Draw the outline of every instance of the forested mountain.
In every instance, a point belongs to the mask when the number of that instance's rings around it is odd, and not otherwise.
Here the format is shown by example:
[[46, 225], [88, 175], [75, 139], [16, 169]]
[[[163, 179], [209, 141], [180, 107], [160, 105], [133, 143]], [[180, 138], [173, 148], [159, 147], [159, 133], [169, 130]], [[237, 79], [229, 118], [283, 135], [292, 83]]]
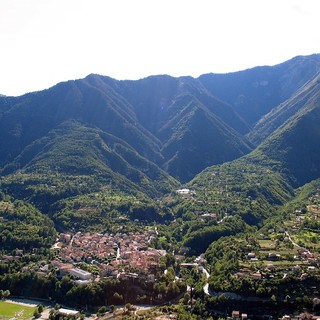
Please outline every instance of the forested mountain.
[[291, 97], [298, 90], [317, 75], [320, 70], [320, 54], [308, 56], [299, 56], [275, 66], [264, 66], [238, 72], [225, 74], [210, 74], [202, 75], [199, 79], [213, 95], [233, 106], [234, 110], [243, 118], [250, 127], [254, 126], [262, 117], [283, 102]]
[[315, 179], [319, 178], [320, 170], [320, 117], [320, 96], [318, 91], [316, 95], [312, 96], [306, 103], [303, 109], [300, 110], [286, 123], [265, 141], [253, 152], [252, 157], [258, 156], [258, 160], [260, 153], [265, 155], [273, 161], [277, 162], [280, 169], [290, 180], [293, 186], [298, 187]]
[[[319, 267], [320, 156], [320, 55], [297, 57], [276, 66], [260, 67], [228, 74], [205, 74], [196, 79], [191, 77], [152, 76], [136, 81], [119, 81], [109, 77], [92, 74], [83, 79], [60, 83], [49, 89], [16, 97], [0, 96], [0, 292], [10, 290], [13, 295], [44, 299], [99, 312], [106, 303], [125, 304], [128, 313], [130, 303], [162, 304], [180, 299], [178, 307], [169, 306], [189, 319], [218, 317], [209, 310], [236, 310], [245, 306], [251, 311], [271, 313], [279, 319], [280, 311], [316, 309], [311, 299], [319, 296], [320, 271]], [[89, 273], [96, 280], [82, 282], [66, 271], [71, 265]], [[53, 246], [58, 232], [60, 241]]]
[[316, 77], [309, 81], [293, 94], [290, 98], [279, 105], [273, 109], [267, 114], [261, 118], [248, 135], [248, 137], [255, 145], [259, 144], [286, 122], [290, 120], [294, 116], [302, 109], [306, 108], [310, 108], [310, 105], [316, 106], [319, 93], [320, 85], [320, 79], [319, 74]]
[[[47, 134], [62, 135], [59, 139], [65, 139], [64, 130], [56, 130], [60, 125], [71, 120], [76, 121], [90, 131], [95, 128], [119, 141], [139, 157], [151, 162], [160, 169], [161, 168], [182, 181], [188, 180], [209, 165], [234, 159], [250, 151], [251, 147], [250, 143], [221, 118], [225, 118], [227, 122], [235, 122], [236, 126], [245, 126], [241, 120], [230, 107], [209, 96], [204, 98], [200, 97], [204, 102], [206, 98], [209, 102], [206, 106], [195, 96], [199, 94], [200, 88], [192, 89], [184, 88], [183, 80], [168, 77], [152, 78], [140, 81], [147, 83], [141, 91], [147, 94], [141, 96], [141, 101], [135, 101], [136, 97], [123, 95], [122, 91], [130, 89], [137, 95], [139, 91], [134, 82], [121, 82], [100, 76], [92, 75], [83, 80], [71, 81], [61, 84], [42, 92], [33, 93], [17, 98], [1, 98], [0, 141], [1, 150], [0, 163], [6, 173], [16, 169], [23, 169], [27, 166], [26, 159], [37, 161], [30, 157], [44, 151], [38, 148], [44, 147], [43, 139], [48, 140]], [[148, 104], [148, 95], [152, 96], [158, 91], [159, 98], [155, 97], [155, 102]], [[77, 149], [78, 145], [69, 143], [68, 147]], [[162, 92], [159, 86], [163, 86], [169, 90]], [[198, 160], [189, 160], [197, 153]], [[228, 114], [224, 109], [229, 109], [230, 119], [226, 118]], [[172, 87], [166, 84], [168, 80], [173, 82]], [[185, 162], [189, 162], [189, 166], [180, 166]], [[154, 89], [146, 90], [151, 84]], [[74, 166], [72, 173], [78, 172]], [[159, 85], [152, 85], [155, 80]], [[210, 144], [205, 143], [210, 138]], [[59, 165], [55, 168], [63, 169]], [[173, 89], [174, 94], [169, 93]], [[26, 152], [30, 156], [25, 157]], [[194, 89], [196, 93], [191, 94]]]
[[[208, 166], [219, 164], [241, 157], [253, 150], [253, 146], [244, 134], [255, 144], [260, 143], [298, 111], [304, 109], [318, 90], [318, 81], [315, 76], [319, 70], [320, 55], [314, 55], [305, 57], [297, 57], [274, 67], [261, 67], [228, 74], [207, 74], [196, 79], [189, 77], [154, 76], [135, 81], [121, 81], [98, 75], [90, 75], [84, 79], [61, 83], [47, 90], [28, 94], [18, 97], [0, 97], [0, 164], [3, 174], [11, 173], [18, 169], [30, 172], [40, 167], [72, 174], [105, 170], [115, 172], [125, 179], [139, 185], [144, 177], [153, 180], [167, 180], [167, 191], [171, 188], [173, 181], [165, 172], [182, 182], [188, 181]], [[78, 160], [86, 154], [94, 157], [84, 161]], [[65, 129], [71, 125], [76, 131]], [[62, 153], [68, 153], [68, 157], [62, 158]]]

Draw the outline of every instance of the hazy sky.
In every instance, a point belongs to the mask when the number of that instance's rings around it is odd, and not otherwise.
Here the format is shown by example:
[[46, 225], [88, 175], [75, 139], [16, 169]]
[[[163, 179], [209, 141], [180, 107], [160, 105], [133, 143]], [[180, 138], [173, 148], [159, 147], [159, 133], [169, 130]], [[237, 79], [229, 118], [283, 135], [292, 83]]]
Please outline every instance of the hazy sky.
[[71, 79], [82, 78], [91, 73], [97, 73], [119, 79], [137, 79], [156, 74], [168, 74], [174, 76], [190, 75], [196, 77], [204, 73], [222, 73], [241, 70], [260, 65], [273, 65], [287, 60], [297, 55], [306, 55], [320, 52], [320, 25], [319, 20], [320, 0], [0, 0], [0, 93], [8, 95], [19, 95], [27, 92], [45, 89], [59, 82]]

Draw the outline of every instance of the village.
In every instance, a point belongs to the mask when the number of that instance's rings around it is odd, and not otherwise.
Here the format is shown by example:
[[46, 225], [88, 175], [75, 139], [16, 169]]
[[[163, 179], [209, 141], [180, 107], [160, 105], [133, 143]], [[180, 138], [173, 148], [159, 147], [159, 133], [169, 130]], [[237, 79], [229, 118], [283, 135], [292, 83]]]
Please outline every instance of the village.
[[[59, 234], [55, 244], [51, 248], [52, 258], [35, 266], [24, 266], [22, 271], [33, 268], [39, 276], [47, 277], [54, 269], [58, 278], [69, 276], [73, 283], [77, 286], [98, 282], [105, 278], [127, 280], [131, 283], [137, 283], [136, 279], [154, 284], [168, 271], [163, 268], [162, 262], [167, 254], [166, 250], [154, 249], [156, 241], [166, 237], [162, 235], [159, 226], [154, 224], [141, 226], [141, 231], [123, 233], [119, 231], [106, 233], [90, 232], [64, 232]], [[238, 261], [238, 269], [230, 276], [240, 282], [245, 278], [249, 278], [255, 283], [260, 295], [256, 297], [246, 296], [238, 292], [222, 292], [226, 298], [241, 301], [265, 299], [269, 301], [272, 297], [264, 292], [260, 292], [268, 281], [274, 279], [297, 279], [301, 283], [305, 283], [320, 273], [320, 242], [319, 233], [313, 228], [308, 228], [310, 223], [319, 221], [320, 215], [320, 193], [309, 199], [307, 206], [292, 210], [287, 215], [285, 219], [277, 224], [272, 223], [261, 229], [257, 233], [238, 238], [242, 254]], [[187, 257], [188, 248], [183, 246], [174, 255], [175, 266], [174, 271], [174, 280], [184, 276], [183, 269], [195, 269], [202, 282], [203, 292], [205, 296], [217, 297], [221, 292], [216, 291], [214, 286], [209, 285], [209, 276], [214, 271], [206, 259], [206, 255], [202, 254], [198, 257]], [[202, 210], [203, 202], [199, 200], [195, 192], [188, 189], [181, 189], [176, 192], [196, 205], [192, 208], [200, 220], [222, 224], [232, 215], [225, 212], [223, 216], [214, 210]], [[284, 294], [289, 303], [299, 299], [308, 299], [312, 305], [320, 305], [320, 298], [316, 287], [308, 286], [308, 291], [304, 297], [296, 295], [290, 292]], [[1, 260], [5, 261], [22, 259], [24, 252], [20, 249], [15, 249], [12, 255], [2, 255]], [[232, 312], [232, 319], [243, 319], [250, 318], [249, 309]], [[313, 315], [304, 316], [294, 314], [283, 318], [282, 320], [297, 319], [315, 319]], [[188, 285], [181, 296], [191, 294], [191, 289]], [[283, 301], [283, 297], [276, 296], [274, 301]]]
[[[242, 271], [252, 269], [252, 265], [256, 266], [258, 270], [250, 275], [251, 277], [258, 280], [270, 277], [286, 278], [290, 273], [300, 277], [301, 281], [306, 280], [311, 274], [319, 273], [320, 259], [320, 238], [319, 234], [304, 227], [306, 221], [319, 221], [320, 215], [319, 205], [308, 205], [306, 210], [296, 210], [291, 214], [291, 218], [285, 221], [274, 228], [270, 228], [253, 240], [252, 247], [248, 246], [248, 251], [245, 261], [241, 262]], [[310, 199], [310, 201], [319, 200], [320, 196], [318, 194], [314, 199]], [[241, 277], [246, 273], [240, 272], [236, 276]]]
[[[57, 267], [61, 276], [69, 274], [76, 278], [76, 284], [85, 284], [93, 280], [97, 281], [103, 277], [110, 277], [123, 279], [130, 278], [144, 277], [145, 280], [154, 281], [160, 258], [166, 254], [166, 250], [158, 250], [151, 247], [150, 243], [156, 236], [156, 229], [150, 229], [141, 233], [115, 234], [83, 233], [79, 232], [74, 235], [63, 233], [60, 234], [58, 241], [53, 247], [54, 250], [58, 250], [58, 257], [51, 262], [52, 266]], [[76, 267], [80, 265], [86, 269]]]
[[[61, 233], [52, 248], [56, 253], [56, 258], [51, 261], [51, 267], [57, 268], [61, 277], [65, 275], [73, 275], [76, 284], [81, 285], [107, 277], [118, 279], [138, 278], [154, 282], [158, 271], [160, 258], [166, 255], [166, 251], [153, 248], [152, 243], [158, 236], [157, 226], [148, 226], [138, 233], [100, 233], [78, 232], [74, 234], [70, 233]], [[245, 255], [239, 262], [239, 271], [233, 275], [238, 278], [249, 277], [257, 281], [270, 278], [284, 278], [291, 274], [300, 277], [301, 281], [306, 280], [310, 275], [319, 273], [320, 257], [320, 243], [319, 234], [304, 230], [302, 226], [305, 220], [318, 221], [320, 216], [320, 212], [318, 203], [320, 196], [316, 195], [314, 199], [310, 199], [310, 204], [305, 211], [297, 210], [291, 214], [291, 218], [273, 228], [266, 229], [258, 235], [251, 238], [251, 244], [244, 248]], [[218, 221], [215, 213], [199, 212], [200, 218], [214, 220], [221, 224], [227, 216]], [[188, 189], [181, 189], [176, 192], [184, 197], [196, 194]], [[193, 264], [187, 264], [188, 266], [192, 265], [201, 272], [201, 267], [208, 268], [205, 264], [195, 260]], [[50, 266], [41, 267], [40, 272], [47, 273]], [[181, 255], [174, 258], [184, 267]], [[15, 254], [19, 256], [23, 253], [19, 252]]]

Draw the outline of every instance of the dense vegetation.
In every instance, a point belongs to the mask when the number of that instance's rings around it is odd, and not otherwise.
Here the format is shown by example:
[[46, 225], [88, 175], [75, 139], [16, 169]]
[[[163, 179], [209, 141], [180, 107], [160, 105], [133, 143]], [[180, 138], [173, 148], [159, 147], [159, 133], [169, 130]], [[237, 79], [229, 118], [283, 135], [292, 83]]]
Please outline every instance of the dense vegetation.
[[[282, 310], [302, 309], [317, 310], [311, 299], [319, 296], [320, 277], [318, 256], [320, 252], [319, 225], [320, 130], [319, 95], [319, 56], [299, 57], [275, 67], [264, 67], [226, 75], [205, 75], [198, 78], [157, 76], [135, 81], [120, 81], [92, 74], [84, 79], [60, 84], [48, 90], [19, 97], [0, 97], [0, 289], [13, 295], [39, 298], [97, 311], [103, 305], [134, 303], [160, 304], [171, 301], [182, 319], [217, 317], [213, 310], [244, 306], [244, 297], [251, 297], [248, 307], [254, 307], [262, 301], [267, 311], [276, 306]], [[78, 232], [131, 234], [147, 230], [155, 232], [147, 244], [167, 252], [161, 257], [151, 280], [138, 277], [127, 279], [103, 277], [86, 285], [77, 285], [73, 276], [62, 274], [50, 263], [58, 257], [56, 251], [50, 249], [60, 231], [73, 235]], [[89, 261], [80, 256], [76, 265], [95, 274], [99, 273], [96, 260]], [[135, 272], [134, 267], [126, 267], [126, 271]], [[178, 193], [179, 187], [187, 190]], [[107, 263], [112, 258], [103, 258]]]
[[31, 205], [20, 200], [15, 200], [13, 203], [4, 196], [2, 201], [0, 201], [0, 244], [1, 250], [10, 251], [16, 249], [20, 249], [31, 252], [33, 249], [40, 248], [49, 248], [55, 239], [56, 233], [53, 222], [45, 215], [41, 214], [38, 210]]

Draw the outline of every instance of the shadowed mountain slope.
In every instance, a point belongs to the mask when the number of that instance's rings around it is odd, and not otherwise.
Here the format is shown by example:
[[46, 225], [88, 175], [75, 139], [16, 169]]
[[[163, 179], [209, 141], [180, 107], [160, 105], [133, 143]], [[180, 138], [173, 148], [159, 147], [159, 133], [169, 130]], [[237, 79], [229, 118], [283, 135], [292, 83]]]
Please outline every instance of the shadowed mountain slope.
[[[251, 150], [245, 138], [229, 126], [226, 122], [235, 123], [237, 128], [245, 125], [231, 107], [209, 95], [205, 97], [201, 93], [196, 80], [187, 79], [191, 84], [185, 86], [181, 84], [183, 80], [164, 76], [146, 78], [140, 82], [124, 81], [119, 81], [109, 78], [90, 74], [86, 79], [61, 83], [50, 89], [15, 98], [1, 97], [0, 102], [0, 164], [3, 168], [8, 166], [4, 172], [8, 172], [8, 168], [23, 168], [25, 164], [16, 160], [21, 158], [20, 154], [29, 146], [33, 144], [42, 145], [38, 140], [47, 136], [49, 132], [67, 121], [73, 120], [87, 128], [96, 128], [123, 141], [142, 158], [147, 159], [157, 167], [167, 169], [169, 173], [184, 181], [198, 173], [208, 165], [234, 159]], [[184, 112], [184, 108], [189, 108], [190, 100], [196, 100], [199, 105], [203, 103], [196, 96], [209, 103], [203, 108], [208, 118], [214, 118], [218, 120], [206, 123], [207, 131], [210, 136], [212, 150], [205, 148], [198, 148], [196, 158], [192, 159], [193, 154], [182, 154], [175, 160], [170, 152], [166, 152], [168, 145], [172, 145], [176, 135], [184, 137], [180, 142], [187, 143], [201, 142], [203, 138], [208, 139], [197, 132], [202, 125], [195, 118], [192, 126], [187, 130], [182, 126], [175, 127], [173, 132], [167, 129], [167, 124], [178, 119], [183, 122], [189, 121], [194, 114]], [[233, 140], [233, 135], [237, 137], [234, 142], [224, 144], [230, 148], [218, 149], [224, 138]], [[221, 135], [215, 135], [216, 123], [220, 123], [220, 130], [226, 131]], [[181, 164], [186, 160], [193, 162], [188, 168]], [[70, 148], [78, 148], [77, 144], [73, 143]], [[190, 96], [185, 100], [180, 98], [183, 96]], [[65, 134], [60, 130], [56, 134]], [[220, 153], [218, 158], [215, 149]]]
[[[197, 79], [190, 77], [153, 76], [135, 81], [119, 81], [108, 77], [91, 74], [84, 79], [60, 83], [50, 89], [17, 97], [0, 96], [0, 168], [3, 174], [13, 173], [17, 170], [32, 172], [50, 170], [57, 170], [66, 174], [115, 174], [138, 187], [151, 186], [152, 190], [170, 190], [176, 183], [169, 175], [183, 182], [187, 182], [207, 167], [236, 159], [252, 151], [253, 146], [248, 140], [245, 134], [256, 144], [263, 142], [274, 131], [281, 127], [273, 139], [288, 136], [283, 126], [291, 122], [290, 128], [296, 127], [290, 119], [300, 113], [307, 116], [306, 106], [317, 100], [318, 80], [315, 76], [319, 70], [320, 54], [304, 57], [297, 57], [274, 67], [259, 67], [225, 75], [209, 74], [201, 76]], [[270, 141], [262, 146], [263, 150], [269, 150]], [[279, 148], [292, 140], [284, 138], [284, 142], [279, 144]], [[314, 120], [310, 115], [311, 127]], [[167, 187], [158, 188], [159, 184]], [[271, 155], [272, 151], [264, 151]]]
[[308, 56], [299, 56], [275, 66], [265, 66], [227, 74], [206, 74], [199, 77], [199, 81], [216, 97], [230, 104], [239, 115], [246, 121], [249, 126], [254, 126], [260, 119], [263, 116], [269, 112], [274, 108], [289, 98], [300, 88], [306, 83], [315, 77], [320, 72], [320, 53]]
[[311, 98], [301, 110], [297, 113], [257, 148], [252, 154], [259, 161], [261, 155], [265, 155], [274, 162], [276, 162], [280, 170], [290, 179], [293, 186], [298, 187], [320, 177], [320, 92], [319, 92]]
[[263, 141], [280, 127], [303, 108], [305, 108], [309, 103], [313, 104], [316, 97], [320, 91], [320, 75], [317, 75], [315, 78], [308, 82], [300, 89], [290, 98], [284, 102], [279, 105], [266, 115], [260, 119], [253, 129], [248, 135], [248, 139], [257, 145]]

